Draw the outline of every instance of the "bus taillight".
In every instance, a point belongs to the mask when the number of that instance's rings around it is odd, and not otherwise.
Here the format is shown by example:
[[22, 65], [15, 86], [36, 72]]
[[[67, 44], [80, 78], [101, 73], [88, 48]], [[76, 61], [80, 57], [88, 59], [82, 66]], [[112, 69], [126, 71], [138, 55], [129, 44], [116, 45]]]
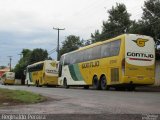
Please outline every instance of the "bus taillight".
[[123, 58], [122, 63], [122, 73], [124, 76], [125, 72], [125, 58]]

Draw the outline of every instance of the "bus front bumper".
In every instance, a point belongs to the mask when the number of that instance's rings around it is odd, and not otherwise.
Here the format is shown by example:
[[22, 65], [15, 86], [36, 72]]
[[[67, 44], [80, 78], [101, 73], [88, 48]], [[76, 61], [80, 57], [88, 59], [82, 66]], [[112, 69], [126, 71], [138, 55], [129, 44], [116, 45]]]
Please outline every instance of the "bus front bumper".
[[15, 80], [6, 80], [5, 79], [4, 84], [11, 84], [11, 85], [15, 83]]

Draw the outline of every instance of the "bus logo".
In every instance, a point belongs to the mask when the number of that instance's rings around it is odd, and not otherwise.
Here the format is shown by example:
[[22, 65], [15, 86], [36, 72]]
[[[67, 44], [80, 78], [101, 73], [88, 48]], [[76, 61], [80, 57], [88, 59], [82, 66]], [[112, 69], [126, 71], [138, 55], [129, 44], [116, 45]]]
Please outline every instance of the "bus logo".
[[53, 62], [49, 64], [53, 67], [57, 66], [56, 65], [56, 64], [57, 63]]
[[143, 39], [139, 38], [136, 40], [132, 40], [140, 47], [144, 47], [145, 46], [145, 42], [149, 41], [147, 39]]

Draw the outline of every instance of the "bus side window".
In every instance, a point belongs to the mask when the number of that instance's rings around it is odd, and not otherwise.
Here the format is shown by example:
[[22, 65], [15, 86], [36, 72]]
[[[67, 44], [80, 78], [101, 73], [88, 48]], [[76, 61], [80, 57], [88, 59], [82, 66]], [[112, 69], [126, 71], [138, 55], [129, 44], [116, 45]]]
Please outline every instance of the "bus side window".
[[80, 53], [78, 57], [79, 58], [79, 62], [83, 62], [84, 60], [83, 51], [80, 51]]
[[95, 46], [97, 47], [93, 47], [92, 50], [92, 59], [97, 59], [101, 58], [101, 53], [100, 55], [101, 47], [102, 46]]
[[110, 55], [110, 43], [107, 43], [101, 46], [101, 55], [102, 59], [104, 57], [109, 57]]
[[65, 56], [64, 61], [64, 65], [69, 65], [70, 64], [69, 61], [70, 63], [69, 55], [69, 54]]
[[120, 40], [116, 40], [116, 41], [111, 42], [110, 51], [110, 55], [113, 56], [117, 56], [119, 54], [120, 46]]

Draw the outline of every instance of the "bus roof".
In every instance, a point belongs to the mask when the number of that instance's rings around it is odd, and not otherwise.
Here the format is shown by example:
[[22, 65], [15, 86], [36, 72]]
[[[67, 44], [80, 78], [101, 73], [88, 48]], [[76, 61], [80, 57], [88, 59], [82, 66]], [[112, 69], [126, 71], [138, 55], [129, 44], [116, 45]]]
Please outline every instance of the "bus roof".
[[97, 46], [108, 42], [113, 41], [117, 39], [125, 36], [127, 34], [123, 34], [121, 35], [120, 35], [116, 37], [102, 41], [91, 44], [80, 48], [74, 51], [68, 53], [62, 54], [65, 55], [71, 53], [72, 53], [83, 50], [94, 47], [95, 46]]
[[55, 60], [43, 60], [45, 61], [40, 61], [27, 66], [28, 67], [29, 67], [43, 63], [45, 63], [47, 61], [57, 61]]
[[85, 46], [73, 51], [66, 53], [61, 56], [63, 56], [67, 54], [73, 53], [79, 51], [83, 50], [94, 47], [95, 46], [96, 46], [109, 42], [116, 40], [120, 38], [122, 38], [126, 36], [127, 35], [132, 35], [145, 37], [149, 37], [152, 38], [149, 36], [137, 34], [123, 34], [118, 36], [117, 36], [113, 38], [107, 39], [103, 41], [98, 42]]

